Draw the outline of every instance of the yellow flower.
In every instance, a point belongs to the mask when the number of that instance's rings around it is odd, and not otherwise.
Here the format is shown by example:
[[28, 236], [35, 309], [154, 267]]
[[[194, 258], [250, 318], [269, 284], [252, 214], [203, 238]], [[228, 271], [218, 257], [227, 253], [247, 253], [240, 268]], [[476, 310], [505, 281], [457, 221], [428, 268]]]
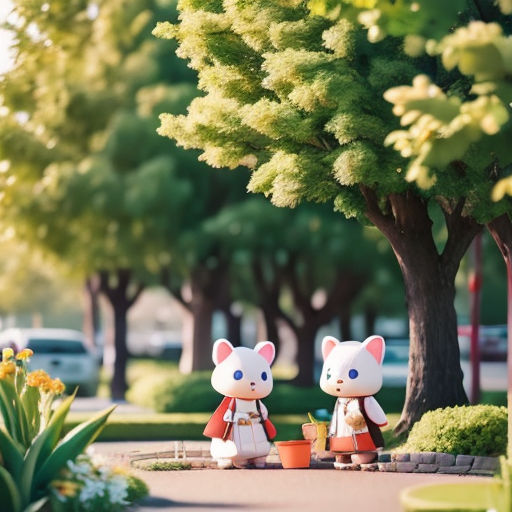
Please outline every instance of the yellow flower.
[[34, 352], [30, 349], [26, 348], [27, 349], [24, 349], [16, 355], [16, 359], [21, 360], [25, 360], [33, 356]]
[[0, 379], [3, 379], [9, 375], [13, 375], [16, 371], [16, 366], [14, 362], [12, 361], [2, 361], [0, 364]]
[[58, 493], [62, 496], [72, 497], [76, 496], [78, 490], [80, 486], [78, 483], [70, 481], [64, 480], [56, 480], [52, 482], [52, 485]]
[[8, 361], [8, 360], [13, 358], [14, 356], [14, 352], [12, 348], [4, 348], [2, 351], [2, 361]]
[[50, 388], [54, 393], [58, 395], [62, 394], [65, 390], [65, 386], [62, 381], [58, 378], [55, 379], [50, 382]]
[[27, 376], [27, 385], [33, 387], [40, 387], [42, 391], [50, 391], [51, 385], [51, 379], [47, 373], [43, 370], [37, 370], [30, 372]]

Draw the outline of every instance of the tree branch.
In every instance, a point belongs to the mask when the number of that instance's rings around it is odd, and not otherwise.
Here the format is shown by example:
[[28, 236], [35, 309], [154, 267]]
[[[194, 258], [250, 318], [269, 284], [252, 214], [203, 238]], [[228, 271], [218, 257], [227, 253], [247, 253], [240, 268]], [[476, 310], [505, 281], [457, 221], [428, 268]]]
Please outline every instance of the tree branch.
[[294, 302], [296, 306], [302, 313], [307, 314], [311, 313], [311, 305], [309, 299], [309, 297], [305, 297], [300, 288], [299, 284], [299, 280], [295, 274], [296, 261], [296, 257], [292, 256], [285, 267], [285, 271], [286, 279], [291, 291]]
[[379, 205], [377, 196], [374, 190], [364, 185], [360, 185], [360, 190], [365, 200], [366, 208], [365, 215], [372, 223], [384, 232], [389, 231], [393, 227], [394, 221], [392, 217], [383, 213]]
[[145, 284], [141, 282], [140, 281], [137, 285], [136, 289], [131, 298], [127, 297], [128, 308], [129, 307], [131, 307], [138, 299], [145, 288]]
[[451, 212], [441, 205], [448, 232], [448, 238], [441, 256], [442, 260], [452, 275], [456, 274], [461, 260], [475, 236], [484, 227], [472, 218], [463, 215], [466, 198], [461, 198]]

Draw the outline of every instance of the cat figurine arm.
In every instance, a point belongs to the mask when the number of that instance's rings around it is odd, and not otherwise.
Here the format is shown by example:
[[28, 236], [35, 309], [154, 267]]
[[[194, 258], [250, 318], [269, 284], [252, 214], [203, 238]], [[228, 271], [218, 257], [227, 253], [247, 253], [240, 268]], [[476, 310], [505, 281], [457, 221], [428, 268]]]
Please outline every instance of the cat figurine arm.
[[366, 413], [371, 421], [375, 423], [378, 427], [383, 427], [389, 424], [385, 414], [383, 410], [377, 401], [373, 396], [368, 396], [364, 398], [364, 408]]

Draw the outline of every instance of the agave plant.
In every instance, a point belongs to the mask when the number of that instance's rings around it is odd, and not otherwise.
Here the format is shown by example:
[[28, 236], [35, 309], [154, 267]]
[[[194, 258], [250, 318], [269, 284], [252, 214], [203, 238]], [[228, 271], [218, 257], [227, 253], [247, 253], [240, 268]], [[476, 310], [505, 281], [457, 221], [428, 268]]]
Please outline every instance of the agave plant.
[[15, 357], [12, 350], [7, 349], [3, 351], [0, 367], [0, 409], [5, 425], [5, 431], [0, 429], [0, 451], [2, 458], [0, 469], [0, 500], [2, 512], [34, 512], [41, 509], [48, 499], [48, 487], [70, 460], [74, 460], [99, 435], [114, 407], [108, 409], [76, 427], [61, 439], [63, 426], [76, 392], [63, 400], [57, 408], [53, 409], [54, 399], [64, 392], [64, 385], [57, 379], [51, 379], [44, 371], [27, 372], [27, 361], [33, 353], [29, 350], [24, 350]]

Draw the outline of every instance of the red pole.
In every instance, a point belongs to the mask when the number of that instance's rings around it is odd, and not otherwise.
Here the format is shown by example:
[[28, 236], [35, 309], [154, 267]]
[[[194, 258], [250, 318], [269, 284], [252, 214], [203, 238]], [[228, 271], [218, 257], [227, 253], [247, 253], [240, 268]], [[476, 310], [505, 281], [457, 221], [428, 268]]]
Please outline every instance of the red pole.
[[469, 290], [471, 294], [471, 337], [470, 350], [471, 372], [471, 383], [470, 402], [474, 404], [478, 403], [480, 398], [480, 359], [479, 338], [480, 316], [480, 294], [482, 283], [482, 233], [476, 235], [474, 242], [474, 270], [469, 279]]

